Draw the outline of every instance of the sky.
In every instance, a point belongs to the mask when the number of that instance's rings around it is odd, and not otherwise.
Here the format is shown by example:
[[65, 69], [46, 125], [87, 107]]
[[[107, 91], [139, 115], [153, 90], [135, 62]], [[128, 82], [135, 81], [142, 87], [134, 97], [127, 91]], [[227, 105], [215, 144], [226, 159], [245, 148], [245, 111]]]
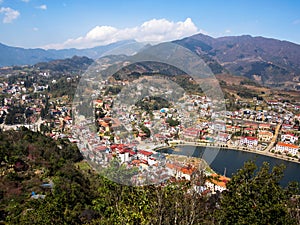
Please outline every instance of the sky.
[[142, 42], [156, 43], [178, 39], [198, 33], [203, 33], [213, 37], [244, 35], [261, 36], [294, 42], [300, 45], [300, 1], [288, 0], [254, 0], [250, 1], [242, 0], [188, 0], [184, 1], [170, 0], [118, 0], [28, 0], [0, 0], [0, 42], [7, 45], [28, 48], [34, 48], [39, 47], [47, 49], [52, 48], [58, 49], [67, 48], [85, 48], [103, 45], [118, 41], [132, 39]]

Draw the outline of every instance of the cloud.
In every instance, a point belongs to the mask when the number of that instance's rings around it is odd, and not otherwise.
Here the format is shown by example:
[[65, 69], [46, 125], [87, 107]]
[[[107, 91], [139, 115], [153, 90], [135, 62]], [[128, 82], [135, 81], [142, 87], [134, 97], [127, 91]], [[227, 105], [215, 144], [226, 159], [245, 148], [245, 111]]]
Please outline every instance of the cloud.
[[231, 33], [231, 30], [230, 29], [226, 29], [225, 32], [225, 34], [227, 34]]
[[27, 3], [31, 0], [20, 0], [23, 2]]
[[33, 27], [33, 31], [38, 31], [39, 29], [37, 27]]
[[[195, 34], [200, 31], [189, 17], [184, 21], [175, 22], [164, 19], [153, 19], [145, 22], [139, 26], [127, 28], [119, 29], [115, 27], [109, 26], [96, 26], [85, 35], [74, 39], [69, 39], [64, 42], [65, 43], [51, 44], [43, 47], [47, 49], [52, 48], [56, 49], [69, 48], [85, 48], [109, 44], [117, 41], [133, 39], [139, 42], [146, 42], [155, 43], [173, 40], [178, 39]], [[205, 33], [205, 31], [200, 30]]]
[[47, 5], [43, 4], [43, 5], [38, 6], [35, 8], [43, 10], [47, 10]]
[[8, 7], [1, 7], [0, 10], [0, 14], [4, 13], [3, 23], [10, 23], [14, 20], [18, 18], [20, 15], [20, 13], [16, 10], [12, 9]]

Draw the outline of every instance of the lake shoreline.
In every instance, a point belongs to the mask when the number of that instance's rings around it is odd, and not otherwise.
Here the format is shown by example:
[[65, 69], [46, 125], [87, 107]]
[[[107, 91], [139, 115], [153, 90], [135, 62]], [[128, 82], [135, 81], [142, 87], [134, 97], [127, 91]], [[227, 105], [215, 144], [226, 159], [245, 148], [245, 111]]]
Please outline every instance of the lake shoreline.
[[191, 146], [198, 147], [213, 148], [217, 148], [225, 150], [232, 150], [239, 151], [256, 154], [265, 156], [282, 160], [289, 162], [297, 163], [300, 164], [300, 162], [298, 159], [290, 157], [283, 155], [281, 155], [265, 151], [262, 150], [262, 151], [250, 149], [245, 147], [240, 147], [229, 145], [217, 145], [205, 144], [194, 142], [184, 142], [182, 143], [174, 144], [170, 146], [165, 146], [153, 149], [154, 151], [158, 151], [162, 149], [179, 147], [182, 146]]

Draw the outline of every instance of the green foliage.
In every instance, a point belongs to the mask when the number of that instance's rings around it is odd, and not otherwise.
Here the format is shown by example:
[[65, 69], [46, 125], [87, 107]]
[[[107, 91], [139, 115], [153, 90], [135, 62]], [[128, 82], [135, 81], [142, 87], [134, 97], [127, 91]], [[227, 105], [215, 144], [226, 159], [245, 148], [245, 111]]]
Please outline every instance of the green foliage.
[[[284, 189], [278, 184], [283, 174], [283, 166], [276, 166], [271, 170], [266, 162], [259, 170], [253, 162], [249, 162], [233, 176], [227, 186], [229, 190], [211, 196], [201, 195], [193, 190], [192, 184], [197, 182], [201, 186], [206, 178], [202, 173], [191, 181], [167, 182], [162, 185], [151, 185], [138, 187], [122, 185], [138, 172], [137, 168], [129, 168], [116, 159], [111, 160], [110, 166], [98, 173], [92, 172], [90, 167], [84, 162], [76, 146], [65, 140], [55, 141], [39, 133], [34, 133], [24, 128], [17, 132], [11, 131], [0, 133], [0, 147], [1, 171], [4, 175], [0, 177], [0, 195], [1, 219], [8, 224], [148, 224], [278, 224], [295, 224], [299, 219], [299, 183], [292, 183]], [[43, 189], [40, 184], [51, 179], [54, 185], [52, 189]], [[43, 199], [33, 199], [29, 196], [32, 191], [47, 196]], [[45, 172], [39, 175], [35, 174], [35, 170], [41, 170]], [[23, 167], [15, 168], [16, 162]]]
[[10, 108], [9, 107], [8, 113], [5, 120], [5, 124], [11, 125], [16, 124], [23, 124], [25, 123], [25, 119], [24, 115], [25, 111], [25, 107], [23, 106], [14, 106]]
[[76, 82], [70, 81], [68, 82], [66, 77], [62, 77], [64, 78], [60, 78], [57, 82], [53, 84], [51, 82], [50, 89], [50, 93], [51, 93], [53, 98], [62, 97], [60, 96], [68, 95], [70, 99], [73, 98], [74, 95], [78, 84], [78, 80], [74, 81]]
[[145, 126], [146, 125], [141, 124], [139, 125], [142, 131], [146, 134], [146, 138], [149, 138], [151, 136], [151, 132], [150, 129]]
[[162, 108], [168, 108], [172, 105], [168, 102], [169, 101], [158, 96], [152, 96], [145, 98], [138, 101], [137, 101], [135, 105], [145, 111], [150, 112], [154, 110], [158, 110]]
[[268, 163], [264, 163], [262, 167], [258, 170], [254, 162], [245, 162], [244, 168], [241, 169], [235, 174], [227, 185], [228, 191], [223, 193], [220, 206], [222, 207], [216, 213], [218, 221], [218, 224], [294, 224], [295, 222], [290, 216], [286, 205], [290, 198], [292, 193], [279, 185], [279, 182], [283, 175], [284, 166], [275, 166], [270, 172], [270, 167]]
[[115, 85], [117, 86], [108, 86], [105, 91], [104, 95], [108, 95], [110, 92], [112, 95], [116, 95], [120, 92], [121, 92], [122, 87], [119, 85]]
[[258, 98], [256, 97], [258, 97], [257, 93], [252, 92], [248, 90], [244, 90], [239, 92], [236, 94], [243, 98], [247, 98], [250, 99], [254, 97]]
[[181, 123], [179, 122], [181, 121], [175, 120], [172, 118], [167, 118], [166, 121], [167, 124], [168, 122], [169, 126], [175, 127], [173, 126], [177, 126]]

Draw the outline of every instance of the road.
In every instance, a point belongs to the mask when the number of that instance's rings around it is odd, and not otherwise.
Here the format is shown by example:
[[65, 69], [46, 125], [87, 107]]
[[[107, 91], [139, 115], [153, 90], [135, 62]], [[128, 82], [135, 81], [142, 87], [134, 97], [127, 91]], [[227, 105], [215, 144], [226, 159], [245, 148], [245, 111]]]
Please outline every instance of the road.
[[277, 127], [276, 128], [275, 133], [272, 139], [272, 140], [268, 146], [268, 147], [263, 150], [265, 152], [269, 152], [274, 146], [278, 137], [279, 132], [282, 125], [282, 123], [278, 123]]

